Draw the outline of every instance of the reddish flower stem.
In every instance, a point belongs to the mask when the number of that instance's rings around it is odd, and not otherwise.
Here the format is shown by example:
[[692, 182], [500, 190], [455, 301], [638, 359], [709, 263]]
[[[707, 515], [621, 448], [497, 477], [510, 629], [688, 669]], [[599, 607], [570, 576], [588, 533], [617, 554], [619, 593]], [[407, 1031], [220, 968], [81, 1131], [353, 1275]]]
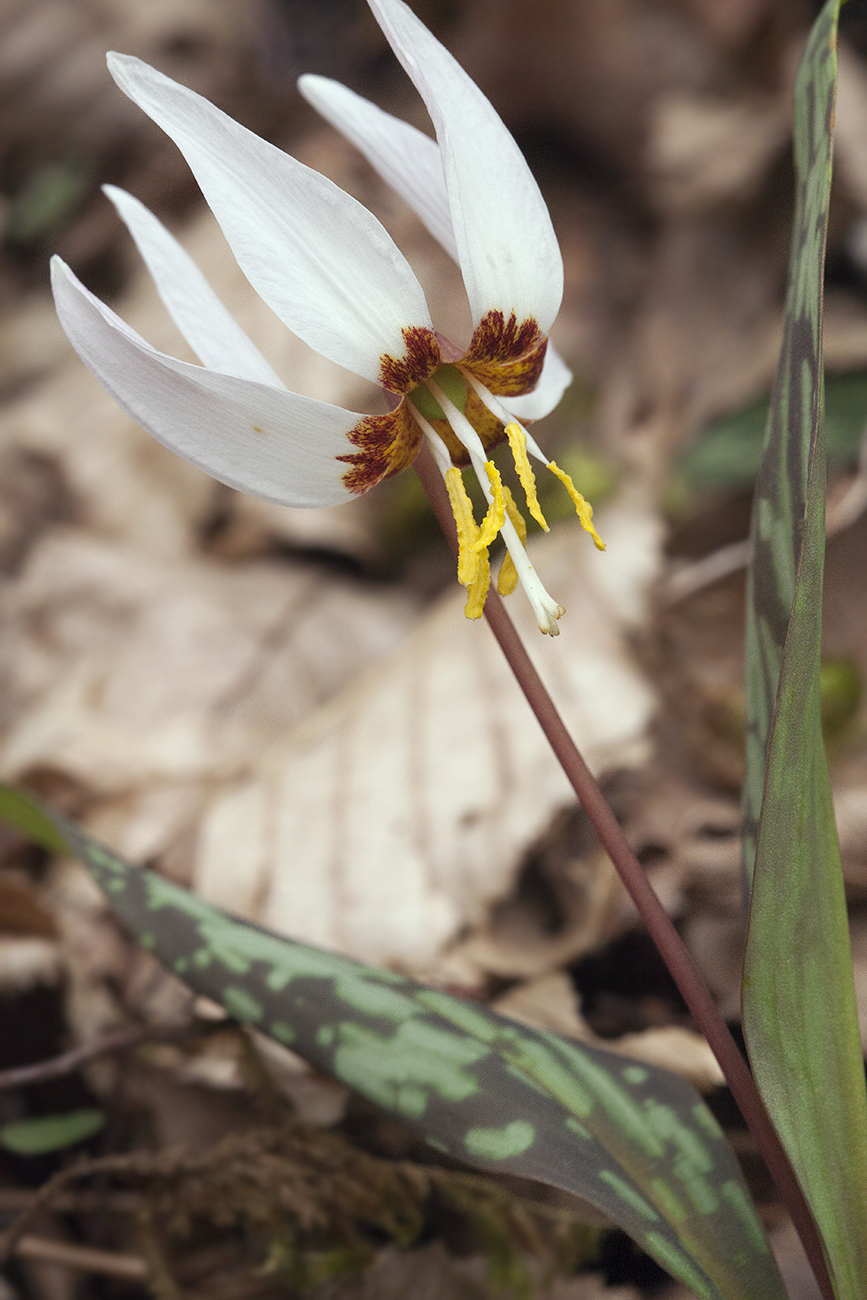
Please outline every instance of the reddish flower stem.
[[[555, 755], [642, 918], [700, 1030], [708, 1041], [797, 1231], [824, 1300], [835, 1300], [819, 1233], [796, 1176], [762, 1100], [747, 1063], [733, 1039], [704, 980], [631, 849], [616, 818], [583, 759], [528, 654], [499, 596], [491, 589], [485, 605], [485, 617]], [[430, 452], [424, 447], [414, 465], [448, 541], [457, 554], [456, 531], [443, 481]]]

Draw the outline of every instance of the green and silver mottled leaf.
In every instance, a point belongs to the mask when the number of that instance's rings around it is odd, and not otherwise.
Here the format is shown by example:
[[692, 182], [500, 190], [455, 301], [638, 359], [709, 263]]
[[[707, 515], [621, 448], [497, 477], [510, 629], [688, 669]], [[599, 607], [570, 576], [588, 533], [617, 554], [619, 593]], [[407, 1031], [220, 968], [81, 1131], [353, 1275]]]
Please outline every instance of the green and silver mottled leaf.
[[434, 1147], [484, 1169], [516, 1174], [568, 1190], [596, 1205], [702, 1300], [784, 1300], [784, 1289], [732, 1152], [708, 1109], [688, 1083], [666, 1071], [528, 1027], [399, 975], [284, 939], [231, 917], [153, 873], [128, 864], [25, 794], [0, 786], [0, 814], [54, 850], [59, 837], [87, 865], [118, 915], [140, 942], [196, 990], [220, 1002], [236, 1019], [254, 1026], [414, 1127]]
[[831, 172], [832, 127], [836, 84], [836, 36], [840, 0], [828, 0], [813, 28], [796, 83], [794, 145], [797, 188], [782, 348], [771, 401], [763, 455], [756, 484], [751, 533], [751, 561], [748, 575], [746, 645], [746, 772], [744, 790], [744, 887], [749, 894], [764, 787], [766, 756], [779, 684], [783, 652], [794, 599], [796, 574], [803, 544], [811, 452], [823, 407], [822, 328], [822, 294]]
[[825, 464], [821, 340], [822, 270], [829, 189], [838, 4], [833, 0], [821, 12], [808, 46], [797, 85], [796, 150], [799, 192], [784, 343], [754, 518], [754, 572], [747, 648], [750, 709], [747, 808], [755, 819], [764, 773], [764, 794], [757, 836], [744, 979], [744, 1028], [756, 1081], [802, 1185], [824, 1241], [833, 1285], [839, 1300], [862, 1300], [867, 1294], [867, 1100], [855, 1002], [844, 889], [821, 725], [820, 668], [824, 547]]

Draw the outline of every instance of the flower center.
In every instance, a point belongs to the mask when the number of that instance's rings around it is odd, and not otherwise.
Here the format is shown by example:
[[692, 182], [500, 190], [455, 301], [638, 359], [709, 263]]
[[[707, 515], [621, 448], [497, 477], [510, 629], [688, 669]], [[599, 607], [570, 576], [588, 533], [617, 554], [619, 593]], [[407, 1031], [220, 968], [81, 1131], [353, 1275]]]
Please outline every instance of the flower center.
[[440, 366], [430, 378], [431, 384], [421, 383], [411, 392], [413, 406], [426, 418], [448, 450], [453, 464], [464, 468], [471, 464], [470, 453], [435, 395], [435, 391], [442, 391], [452, 404], [469, 423], [480, 441], [486, 454], [504, 441], [502, 422], [487, 407], [467, 380], [466, 374], [457, 364], [447, 363]]
[[[528, 557], [524, 545], [527, 534], [526, 522], [488, 452], [497, 445], [507, 440], [528, 512], [545, 531], [549, 529], [539, 504], [530, 454], [543, 463], [562, 482], [574, 503], [582, 527], [591, 534], [598, 549], [605, 549], [592, 522], [593, 511], [565, 471], [546, 458], [524, 427], [468, 369], [447, 363], [411, 392], [410, 403], [415, 419], [427, 437], [444, 477], [456, 525], [459, 546], [458, 579], [469, 590], [465, 614], [470, 618], [480, 618], [491, 581], [489, 548], [499, 533], [503, 538], [507, 550], [498, 577], [498, 593], [509, 595], [520, 581], [534, 610], [540, 630], [553, 636], [559, 633], [557, 621], [565, 611], [545, 590]], [[487, 513], [477, 524], [460, 469], [465, 465], [471, 465], [487, 502]]]

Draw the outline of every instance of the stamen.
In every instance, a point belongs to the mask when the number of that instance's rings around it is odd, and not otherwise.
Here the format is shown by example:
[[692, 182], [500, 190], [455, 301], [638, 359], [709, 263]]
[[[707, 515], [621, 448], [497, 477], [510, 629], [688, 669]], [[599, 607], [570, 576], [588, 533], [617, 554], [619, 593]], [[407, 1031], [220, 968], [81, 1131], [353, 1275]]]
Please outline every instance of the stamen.
[[[515, 525], [506, 511], [500, 530], [515, 566], [518, 578], [529, 600], [541, 631], [552, 636], [560, 634], [557, 620], [565, 613], [564, 608], [552, 599], [543, 586], [528, 557]], [[485, 453], [480, 438], [469, 422], [433, 380], [426, 382], [440, 404], [451, 426], [469, 453], [476, 475], [490, 503], [494, 497], [491, 488], [484, 482]], [[474, 603], [468, 601], [467, 612], [471, 618], [479, 607], [477, 599]]]
[[498, 595], [505, 596], [511, 595], [516, 588], [518, 581], [517, 571], [508, 549], [504, 554], [499, 571], [497, 583]]
[[517, 507], [511, 492], [507, 485], [503, 484], [504, 501], [506, 512], [517, 532], [523, 544], [527, 538], [527, 525], [521, 513]]
[[487, 461], [484, 467], [491, 486], [493, 497], [480, 527], [479, 536], [474, 546], [474, 551], [486, 550], [497, 536], [502, 526], [505, 514], [504, 486], [496, 467], [492, 461]]
[[465, 608], [465, 616], [469, 619], [478, 619], [482, 616], [490, 584], [490, 565], [487, 550], [483, 550], [479, 556], [479, 571], [474, 581], [469, 585], [467, 602]]
[[471, 502], [465, 487], [460, 469], [452, 466], [445, 475], [445, 482], [455, 521], [459, 547], [458, 570], [458, 581], [468, 588], [476, 581], [481, 565], [481, 556], [477, 545], [480, 530], [474, 519]]
[[592, 537], [596, 548], [601, 551], [606, 549], [597, 531], [592, 522], [593, 508], [576, 488], [570, 476], [552, 461], [548, 463], [548, 467], [563, 484], [570, 496], [576, 508], [577, 515], [582, 526]]
[[546, 533], [549, 529], [538, 501], [534, 474], [527, 453], [527, 440], [525, 431], [517, 422], [511, 421], [506, 425], [505, 430], [514, 459], [516, 471], [525, 495], [529, 512]]
[[558, 620], [565, 612], [564, 607], [556, 602], [545, 589], [528, 556], [516, 527], [507, 513], [501, 532], [515, 567], [518, 579], [533, 609], [540, 631], [549, 635], [555, 636], [559, 634]]
[[[486, 453], [479, 435], [463, 412], [459, 410], [444, 391], [432, 377], [425, 382], [427, 387], [439, 403], [451, 428], [472, 459], [475, 467], [477, 461], [483, 464], [486, 458]], [[484, 485], [477, 467], [477, 473], [484, 491]]]
[[498, 576], [497, 585], [498, 595], [507, 596], [512, 594], [516, 588], [518, 580], [517, 570], [510, 554], [507, 549], [503, 556]]
[[422, 429], [425, 435], [427, 443], [432, 453], [443, 478], [452, 466], [451, 457], [442, 440], [430, 424], [415, 408], [411, 406], [415, 419]]
[[[490, 566], [487, 547], [479, 544], [481, 531], [474, 518], [471, 502], [465, 487], [460, 469], [452, 465], [446, 448], [428, 421], [415, 406], [410, 404], [415, 418], [428, 440], [444, 479], [455, 521], [459, 547], [458, 580], [467, 587], [468, 597], [465, 612], [466, 617], [478, 620], [482, 615], [490, 583]], [[497, 479], [488, 471], [488, 477], [495, 496], [482, 527], [486, 528], [488, 519], [503, 494], [503, 487], [495, 468], [491, 466]], [[504, 503], [495, 514], [506, 513]], [[498, 523], [492, 533], [492, 538], [500, 528]]]
[[[502, 597], [513, 593], [517, 585], [518, 575], [511, 554], [506, 550], [499, 571], [497, 587], [498, 592]], [[526, 522], [515, 504], [514, 499], [507, 485], [503, 485], [504, 500], [506, 512], [522, 543], [526, 543], [527, 533]]]

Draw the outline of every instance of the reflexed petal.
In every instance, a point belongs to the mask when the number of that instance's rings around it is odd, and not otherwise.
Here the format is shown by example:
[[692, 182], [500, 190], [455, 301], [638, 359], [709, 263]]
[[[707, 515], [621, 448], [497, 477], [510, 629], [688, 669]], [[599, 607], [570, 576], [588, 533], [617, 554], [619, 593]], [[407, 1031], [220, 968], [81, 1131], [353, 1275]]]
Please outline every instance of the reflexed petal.
[[190, 257], [158, 219], [139, 201], [121, 189], [106, 184], [103, 188], [127, 226], [154, 280], [163, 302], [186, 341], [204, 365], [218, 371], [280, 388], [284, 387], [280, 379], [224, 306]]
[[109, 68], [119, 87], [168, 133], [185, 156], [240, 265], [253, 286], [287, 326], [317, 351], [356, 373], [379, 382], [381, 355], [401, 357], [405, 350], [403, 328], [431, 326], [422, 289], [405, 259], [375, 217], [330, 181], [245, 129], [198, 95], [130, 56], [108, 55]]
[[387, 113], [341, 84], [327, 78], [308, 74], [301, 77], [297, 86], [306, 100], [337, 130], [354, 144], [379, 174], [414, 210], [432, 235], [454, 259], [458, 260], [440, 151], [435, 141], [411, 125]]
[[534, 421], [542, 418], [551, 412], [558, 404], [573, 378], [572, 373], [557, 351], [553, 347], [549, 340], [541, 376], [535, 389], [531, 392], [521, 396], [510, 397], [504, 400], [510, 411], [523, 421]]
[[121, 408], [166, 447], [224, 483], [269, 501], [296, 506], [320, 506], [337, 504], [351, 497], [342, 480], [346, 466], [334, 459], [352, 449], [346, 436], [365, 417], [333, 406], [241, 378], [216, 373], [157, 352], [78, 282], [58, 257], [52, 258], [52, 283], [59, 320], [79, 355]]
[[563, 287], [562, 261], [546, 205], [520, 151], [491, 104], [443, 46], [432, 36], [402, 0], [369, 0], [370, 7], [395, 53], [425, 101], [434, 124], [442, 156], [459, 259], [476, 325], [489, 310], [514, 311], [519, 321], [534, 318], [545, 334], [559, 311]]

